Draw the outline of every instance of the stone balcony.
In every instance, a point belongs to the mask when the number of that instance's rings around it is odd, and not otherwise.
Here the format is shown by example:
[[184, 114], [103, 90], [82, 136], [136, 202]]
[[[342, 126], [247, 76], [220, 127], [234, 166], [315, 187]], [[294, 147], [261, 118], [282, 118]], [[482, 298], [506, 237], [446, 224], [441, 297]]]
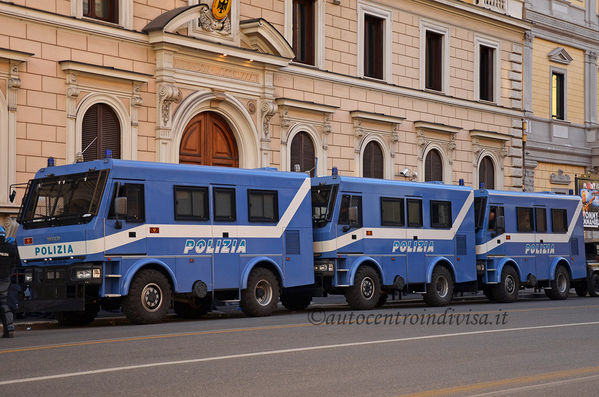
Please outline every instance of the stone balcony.
[[486, 9], [499, 13], [508, 15], [515, 18], [522, 19], [523, 15], [523, 6], [524, 0], [466, 0], [465, 1]]

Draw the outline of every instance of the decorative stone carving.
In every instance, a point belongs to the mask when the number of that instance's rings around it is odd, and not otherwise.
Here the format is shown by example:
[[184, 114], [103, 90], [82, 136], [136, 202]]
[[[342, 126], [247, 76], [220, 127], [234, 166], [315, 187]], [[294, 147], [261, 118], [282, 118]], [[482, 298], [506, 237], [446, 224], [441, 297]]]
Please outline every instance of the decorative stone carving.
[[280, 126], [283, 128], [287, 128], [290, 126], [291, 122], [291, 121], [288, 114], [288, 109], [286, 108], [281, 108], [280, 115]]
[[133, 93], [131, 105], [134, 106], [141, 106], [143, 103], [143, 99], [141, 95], [141, 87], [139, 84], [135, 84], [133, 88]]
[[551, 184], [568, 185], [571, 183], [571, 179], [569, 175], [563, 173], [565, 172], [561, 169], [558, 169], [558, 173], [556, 174], [551, 174], [550, 179]]
[[270, 121], [276, 112], [277, 110], [277, 105], [274, 101], [268, 100], [263, 100], [261, 103], [261, 109], [263, 128], [264, 139], [270, 139]]
[[450, 134], [447, 140], [436, 139], [428, 137], [425, 133], [423, 129], [417, 129], [418, 144], [419, 148], [418, 153], [418, 160], [421, 161], [423, 160], [426, 149], [430, 144], [435, 143], [442, 147], [447, 156], [447, 160], [450, 165], [454, 164], [453, 163], [454, 152], [456, 149], [455, 134]]
[[213, 32], [218, 33], [224, 35], [229, 35], [231, 32], [231, 21], [229, 16], [221, 20], [217, 20], [213, 17], [211, 9], [208, 5], [204, 4], [200, 6], [200, 16], [198, 20], [198, 27], [202, 30], [208, 32]]
[[248, 101], [247, 106], [249, 113], [253, 115], [256, 111], [256, 105], [255, 101]]
[[159, 92], [160, 110], [162, 126], [166, 127], [170, 126], [171, 120], [171, 105], [174, 103], [179, 103], [182, 99], [180, 90], [176, 86], [168, 84], [165, 84], [160, 86]]

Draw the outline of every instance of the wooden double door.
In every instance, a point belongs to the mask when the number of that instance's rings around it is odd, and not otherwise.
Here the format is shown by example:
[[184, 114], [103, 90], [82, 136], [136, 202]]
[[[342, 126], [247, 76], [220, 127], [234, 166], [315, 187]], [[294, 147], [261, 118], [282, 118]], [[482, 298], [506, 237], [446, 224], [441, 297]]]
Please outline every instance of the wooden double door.
[[235, 167], [239, 167], [239, 156], [237, 144], [234, 136], [227, 122], [219, 115], [213, 112], [204, 112], [197, 115], [190, 121], [185, 130], [180, 144], [179, 157], [179, 163], [191, 164]]

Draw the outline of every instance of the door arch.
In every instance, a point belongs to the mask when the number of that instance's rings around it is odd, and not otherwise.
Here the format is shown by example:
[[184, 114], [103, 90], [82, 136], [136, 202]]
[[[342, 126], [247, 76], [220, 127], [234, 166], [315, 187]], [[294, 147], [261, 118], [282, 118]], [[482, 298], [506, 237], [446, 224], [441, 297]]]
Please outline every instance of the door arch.
[[219, 114], [208, 111], [197, 114], [187, 125], [185, 129], [181, 140], [179, 152], [179, 163], [205, 165], [235, 167], [239, 167], [239, 156], [237, 144], [234, 135], [226, 121]]

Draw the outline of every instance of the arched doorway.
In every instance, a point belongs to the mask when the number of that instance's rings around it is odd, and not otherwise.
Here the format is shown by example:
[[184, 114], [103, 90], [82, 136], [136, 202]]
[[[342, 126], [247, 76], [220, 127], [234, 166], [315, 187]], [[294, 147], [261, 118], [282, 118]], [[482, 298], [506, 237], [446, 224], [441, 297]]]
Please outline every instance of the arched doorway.
[[374, 141], [370, 141], [366, 146], [364, 150], [363, 157], [363, 177], [372, 178], [377, 178], [381, 179], [384, 178], [384, 161], [382, 149], [378, 143]]
[[235, 138], [227, 122], [219, 115], [213, 112], [203, 112], [193, 117], [186, 127], [181, 140], [179, 154], [179, 163], [220, 166], [239, 167], [239, 157], [237, 145]]
[[295, 171], [295, 165], [299, 165], [300, 167], [299, 171], [304, 172], [309, 171], [311, 176], [315, 176], [315, 152], [312, 140], [307, 132], [301, 130], [293, 139], [291, 145], [291, 159], [290, 170]]
[[485, 189], [495, 189], [495, 175], [494, 166], [493, 162], [489, 156], [485, 156], [482, 160], [479, 166], [479, 184], [483, 182]]

